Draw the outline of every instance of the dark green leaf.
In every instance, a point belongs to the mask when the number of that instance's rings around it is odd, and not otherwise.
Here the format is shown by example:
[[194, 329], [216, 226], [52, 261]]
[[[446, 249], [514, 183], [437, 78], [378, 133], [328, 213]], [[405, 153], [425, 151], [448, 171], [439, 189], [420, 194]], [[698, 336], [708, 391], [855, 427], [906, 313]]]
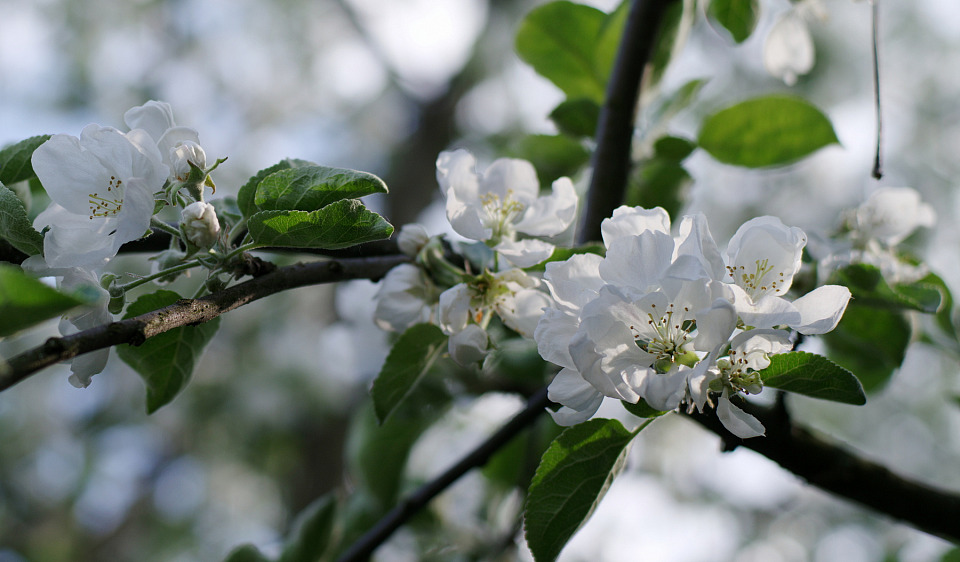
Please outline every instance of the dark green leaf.
[[885, 281], [879, 268], [868, 264], [853, 264], [838, 270], [832, 277], [832, 282], [847, 286], [858, 305], [897, 309], [910, 309], [930, 313], [936, 313], [941, 304], [941, 290], [934, 281], [921, 280], [913, 283], [890, 286]]
[[246, 544], [234, 548], [227, 556], [224, 560], [224, 562], [270, 562], [270, 559], [263, 555], [257, 547], [251, 544]]
[[660, 416], [669, 412], [665, 411], [660, 411], [648, 405], [644, 399], [640, 398], [636, 404], [623, 401], [620, 402], [627, 411], [636, 416], [643, 418], [651, 418]]
[[[212, 339], [219, 325], [219, 317], [199, 325], [176, 328], [149, 338], [141, 346], [121, 345], [116, 348], [118, 356], [141, 376], [147, 388], [146, 399], [147, 414], [151, 414], [174, 399], [185, 387], [191, 378], [194, 368], [207, 343]], [[132, 318], [173, 304], [181, 298], [174, 291], [160, 290], [155, 293], [144, 295], [129, 305], [124, 318]]]
[[707, 11], [708, 20], [715, 29], [719, 26], [728, 31], [731, 38], [737, 43], [741, 43], [751, 35], [757, 24], [760, 14], [760, 8], [758, 0], [710, 0]]
[[387, 420], [396, 407], [413, 391], [420, 380], [426, 373], [434, 362], [446, 348], [447, 337], [437, 326], [425, 323], [413, 326], [405, 331], [394, 344], [378, 376], [372, 385], [371, 394], [378, 419], [382, 423]]
[[856, 405], [866, 404], [866, 397], [859, 381], [851, 372], [819, 355], [803, 352], [790, 352], [772, 356], [770, 365], [758, 373], [766, 386], [817, 398]]
[[625, 204], [631, 206], [641, 206], [645, 208], [663, 207], [669, 214], [672, 220], [676, 220], [688, 199], [688, 193], [693, 183], [692, 177], [680, 163], [672, 159], [656, 156], [635, 167], [625, 198]]
[[570, 99], [584, 98], [603, 103], [607, 76], [596, 65], [595, 60], [598, 37], [607, 17], [605, 13], [595, 8], [566, 1], [556, 1], [537, 7], [526, 16], [519, 27], [516, 38], [516, 51], [521, 58], [533, 67], [535, 71], [551, 81], [567, 94]]
[[698, 144], [720, 162], [743, 167], [756, 168], [785, 165], [798, 160], [825, 146], [839, 142], [829, 119], [816, 107], [803, 99], [783, 96], [766, 96], [752, 99], [722, 110], [706, 118], [700, 132]]
[[31, 160], [33, 151], [51, 137], [49, 135], [39, 135], [8, 146], [0, 150], [0, 183], [8, 185], [35, 177], [35, 173], [33, 169]]
[[827, 345], [830, 359], [856, 374], [866, 391], [870, 391], [881, 387], [902, 363], [911, 337], [911, 324], [901, 311], [864, 306], [853, 300], [848, 306], [837, 328], [821, 337]]
[[277, 171], [265, 177], [257, 187], [254, 202], [260, 210], [291, 210], [312, 211], [320, 209], [331, 203], [344, 199], [354, 199], [374, 193], [387, 193], [387, 187], [381, 179], [372, 174], [352, 170], [319, 166], [306, 166]]
[[253, 176], [239, 189], [237, 197], [237, 204], [244, 217], [249, 217], [260, 210], [255, 203], [255, 197], [257, 189], [261, 181], [271, 174], [281, 170], [306, 166], [314, 166], [315, 164], [308, 161], [297, 159], [285, 159], [274, 165], [259, 171]]
[[29, 255], [43, 254], [43, 236], [34, 229], [22, 202], [15, 193], [0, 182], [0, 237], [6, 240], [17, 249]]
[[279, 562], [313, 562], [318, 561], [330, 545], [337, 509], [336, 501], [331, 494], [327, 494], [314, 501], [298, 515], [293, 525], [293, 529], [282, 552]]
[[669, 136], [662, 136], [654, 142], [654, 149], [656, 158], [671, 161], [680, 162], [687, 158], [698, 146], [692, 141], [681, 137]]
[[555, 560], [567, 542], [591, 515], [611, 484], [613, 479], [622, 469], [625, 463], [629, 444], [634, 436], [616, 420], [593, 419], [565, 430], [547, 449], [531, 483], [524, 513], [525, 537], [536, 561], [541, 562]]
[[75, 307], [88, 302], [80, 298], [62, 293], [46, 285], [40, 281], [24, 273], [16, 266], [0, 263], [0, 337], [8, 336], [48, 319], [56, 317]]
[[257, 243], [264, 246], [270, 246], [300, 248], [335, 249], [345, 248], [365, 242], [389, 238], [393, 231], [393, 227], [379, 215], [366, 209], [359, 201], [351, 199], [337, 201], [317, 211], [278, 210], [258, 212], [248, 218], [249, 235]]
[[953, 320], [953, 300], [952, 295], [944, 280], [934, 273], [930, 273], [917, 282], [930, 286], [936, 287], [940, 293], [941, 299], [940, 306], [936, 313], [936, 321], [941, 330], [955, 341], [959, 338]]
[[565, 100], [553, 110], [549, 116], [563, 134], [575, 137], [593, 137], [596, 131], [600, 110], [598, 102], [588, 99]]
[[563, 135], [529, 135], [522, 138], [518, 145], [511, 152], [511, 156], [528, 160], [534, 165], [542, 182], [546, 185], [563, 176], [573, 176], [588, 162], [590, 154], [579, 142]]

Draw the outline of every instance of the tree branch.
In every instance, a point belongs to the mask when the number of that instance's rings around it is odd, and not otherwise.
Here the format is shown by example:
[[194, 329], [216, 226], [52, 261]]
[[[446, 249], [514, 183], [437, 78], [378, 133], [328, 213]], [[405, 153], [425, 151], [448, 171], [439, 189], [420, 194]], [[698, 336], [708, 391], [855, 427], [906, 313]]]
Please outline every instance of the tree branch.
[[687, 416], [724, 439], [724, 450], [731, 450], [739, 446], [744, 446], [778, 463], [781, 467], [822, 489], [909, 524], [920, 530], [954, 542], [960, 542], [960, 494], [938, 489], [900, 477], [884, 467], [853, 454], [840, 445], [832, 443], [793, 423], [782, 407], [763, 408], [746, 402], [742, 407], [761, 421], [766, 429], [766, 436], [744, 440], [735, 436], [725, 429], [712, 409]]
[[299, 287], [355, 279], [379, 279], [393, 267], [409, 260], [404, 254], [365, 258], [352, 258], [297, 264], [277, 269], [213, 294], [197, 299], [182, 299], [171, 305], [140, 316], [107, 324], [62, 337], [49, 339], [42, 345], [11, 358], [5, 366], [0, 365], [0, 391], [5, 390], [43, 368], [88, 352], [121, 344], [139, 345], [148, 338], [178, 327], [203, 323], [245, 304], [282, 291]]
[[631, 145], [634, 131], [635, 115], [643, 74], [657, 41], [663, 16], [668, 6], [677, 0], [634, 0], [630, 10], [600, 116], [596, 135], [597, 147], [593, 159], [593, 172], [587, 198], [586, 212], [578, 233], [578, 240], [580, 244], [601, 239], [600, 225], [603, 219], [610, 216], [615, 208], [622, 204], [631, 166]]
[[400, 527], [434, 498], [471, 469], [484, 465], [492, 455], [533, 422], [542, 414], [549, 403], [547, 396], [547, 389], [543, 388], [528, 400], [526, 407], [500, 429], [449, 469], [404, 499], [338, 558], [338, 562], [353, 562], [364, 561]]

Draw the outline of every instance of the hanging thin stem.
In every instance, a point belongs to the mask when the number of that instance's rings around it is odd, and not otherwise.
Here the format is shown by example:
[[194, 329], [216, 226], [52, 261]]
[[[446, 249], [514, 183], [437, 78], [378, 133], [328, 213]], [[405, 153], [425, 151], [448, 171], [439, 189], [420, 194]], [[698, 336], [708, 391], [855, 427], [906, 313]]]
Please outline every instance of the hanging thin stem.
[[879, 62], [879, 54], [878, 11], [879, 0], [871, 0], [872, 36], [872, 49], [874, 90], [876, 117], [876, 145], [875, 158], [872, 172], [872, 176], [877, 180], [881, 179], [883, 175], [881, 157], [882, 127], [882, 119], [880, 89]]

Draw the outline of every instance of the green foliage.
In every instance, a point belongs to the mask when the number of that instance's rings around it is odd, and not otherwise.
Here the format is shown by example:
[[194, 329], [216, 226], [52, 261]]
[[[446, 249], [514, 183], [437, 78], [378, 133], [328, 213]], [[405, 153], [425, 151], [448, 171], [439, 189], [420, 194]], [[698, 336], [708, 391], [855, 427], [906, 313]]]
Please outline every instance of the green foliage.
[[743, 43], [754, 31], [760, 16], [760, 6], [758, 0], [710, 0], [707, 10], [708, 21], [715, 29], [720, 28], [725, 29], [736, 43]]
[[285, 159], [274, 165], [259, 171], [253, 176], [239, 189], [237, 197], [237, 204], [244, 217], [249, 217], [259, 210], [255, 202], [256, 191], [261, 181], [271, 174], [282, 170], [307, 166], [315, 166], [313, 162], [297, 159]]
[[35, 177], [31, 160], [33, 151], [51, 137], [49, 135], [42, 135], [32, 137], [6, 147], [0, 150], [0, 183], [8, 185]]
[[595, 100], [581, 98], [580, 99], [568, 100], [561, 103], [548, 115], [562, 133], [573, 137], [593, 137], [596, 131], [600, 113], [600, 106]]
[[766, 386], [817, 398], [849, 404], [862, 405], [866, 403], [866, 397], [858, 379], [849, 371], [819, 355], [803, 352], [790, 352], [772, 356], [770, 365], [759, 373], [765, 387]]
[[258, 212], [249, 218], [248, 225], [250, 236], [258, 245], [297, 248], [340, 249], [370, 241], [388, 238], [393, 232], [393, 226], [376, 213], [369, 211], [357, 200], [348, 199], [335, 202], [317, 211], [278, 210]]
[[658, 97], [645, 120], [644, 128], [645, 132], [654, 127], [665, 127], [666, 122], [677, 114], [691, 105], [698, 97], [700, 92], [709, 80], [705, 79], [694, 79], [689, 81], [672, 93]]
[[675, 0], [666, 7], [658, 38], [646, 70], [643, 86], [645, 91], [650, 91], [658, 85], [671, 60], [684, 43], [686, 36], [696, 17], [697, 11], [697, 0]]
[[32, 224], [28, 217], [26, 209], [22, 202], [13, 191], [0, 182], [0, 237], [6, 240], [17, 249], [29, 255], [41, 254], [43, 249], [43, 236], [33, 228]]
[[[598, 61], [598, 44], [607, 16], [604, 12], [592, 7], [565, 1], [556, 1], [537, 7], [525, 17], [518, 30], [516, 38], [516, 51], [521, 58], [533, 67], [535, 71], [551, 81], [567, 94], [570, 99], [588, 99], [599, 103], [603, 102], [607, 78], [612, 64], [610, 60]], [[602, 49], [604, 58], [609, 54], [607, 49]]]
[[529, 135], [522, 138], [511, 152], [512, 156], [528, 160], [532, 163], [538, 172], [538, 176], [543, 183], [551, 183], [556, 179], [563, 176], [573, 176], [588, 162], [590, 154], [580, 143], [567, 136], [557, 135]]
[[637, 417], [646, 418], [652, 418], [661, 416], [669, 412], [666, 411], [659, 411], [652, 407], [642, 398], [640, 398], [637, 403], [630, 403], [622, 400], [621, 403], [626, 410]]
[[[200, 325], [179, 327], [149, 338], [139, 346], [121, 345], [116, 347], [117, 355], [140, 375], [147, 387], [146, 400], [147, 413], [151, 414], [174, 399], [185, 388], [191, 377], [195, 366], [204, 348], [216, 333], [219, 323], [219, 317]], [[128, 306], [124, 319], [138, 316], [170, 305], [181, 299], [177, 293], [167, 290], [160, 291], [142, 296]]]
[[555, 560], [566, 543], [594, 511], [615, 477], [624, 468], [629, 444], [636, 434], [627, 431], [617, 420], [593, 419], [565, 430], [550, 446], [544, 454], [530, 486], [524, 514], [525, 537], [535, 559], [539, 562]]
[[848, 286], [857, 304], [882, 308], [903, 309], [910, 309], [933, 314], [939, 310], [942, 298], [941, 289], [937, 282], [940, 278], [922, 279], [913, 283], [890, 286], [885, 281], [879, 268], [868, 264], [853, 264], [837, 270], [831, 282]]
[[754, 98], [724, 109], [704, 119], [697, 143], [720, 162], [743, 167], [756, 168], [785, 165], [800, 159], [827, 145], [839, 142], [829, 119], [811, 103], [799, 98], [775, 95]]
[[634, 169], [625, 198], [625, 204], [632, 206], [641, 206], [646, 208], [663, 207], [675, 221], [687, 200], [688, 191], [694, 180], [681, 163], [697, 146], [691, 141], [676, 137], [663, 137], [654, 144], [654, 155], [638, 164]]
[[958, 335], [953, 320], [953, 300], [952, 295], [944, 280], [934, 273], [930, 273], [915, 283], [934, 287], [939, 291], [941, 298], [940, 306], [936, 312], [936, 322], [940, 329], [954, 341], [958, 341]]
[[413, 326], [406, 330], [393, 345], [379, 374], [372, 386], [371, 394], [378, 419], [382, 423], [387, 420], [396, 407], [411, 393], [436, 360], [446, 349], [447, 336], [436, 325], [424, 323]]
[[911, 324], [901, 311], [864, 306], [853, 300], [848, 306], [837, 328], [821, 337], [828, 347], [830, 358], [840, 365], [854, 372], [862, 383], [865, 390], [870, 391], [881, 387], [902, 363], [911, 337]]
[[280, 558], [278, 562], [313, 562], [318, 561], [330, 545], [337, 511], [337, 504], [333, 495], [327, 494], [314, 501], [297, 516]]
[[257, 547], [251, 544], [244, 544], [233, 549], [224, 560], [224, 562], [271, 562], [270, 559], [263, 555]]
[[352, 170], [319, 166], [307, 166], [276, 171], [262, 179], [256, 190], [254, 201], [259, 210], [292, 210], [311, 211], [318, 210], [331, 203], [344, 199], [353, 199], [376, 193], [384, 193], [388, 191], [385, 183], [375, 175]]
[[75, 296], [64, 294], [25, 274], [18, 267], [0, 263], [0, 337], [5, 337], [46, 320], [58, 316], [75, 307], [87, 303], [88, 299], [82, 299], [80, 295]]

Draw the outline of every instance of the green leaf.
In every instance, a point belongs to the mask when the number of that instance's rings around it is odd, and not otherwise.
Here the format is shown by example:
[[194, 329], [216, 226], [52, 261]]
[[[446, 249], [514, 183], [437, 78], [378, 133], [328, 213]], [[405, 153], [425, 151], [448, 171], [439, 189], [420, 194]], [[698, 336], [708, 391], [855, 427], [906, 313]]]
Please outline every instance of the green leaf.
[[424, 323], [410, 327], [395, 342], [382, 368], [371, 389], [371, 394], [378, 419], [382, 423], [387, 420], [396, 407], [410, 394], [435, 361], [446, 349], [447, 336], [435, 325]]
[[12, 265], [0, 263], [0, 337], [5, 337], [46, 320], [56, 317], [73, 308], [89, 302], [80, 298], [62, 293], [46, 285], [40, 281], [22, 272], [20, 268]]
[[604, 100], [606, 77], [604, 71], [596, 67], [595, 58], [598, 37], [607, 17], [605, 13], [595, 8], [566, 1], [556, 1], [535, 8], [521, 22], [516, 38], [516, 51], [521, 58], [533, 67], [536, 72], [553, 82], [571, 99], [586, 98], [601, 104]]
[[648, 130], [666, 123], [678, 113], [692, 104], [708, 81], [708, 79], [694, 79], [689, 81], [672, 93], [658, 98], [654, 107], [650, 111], [643, 130]]
[[233, 549], [224, 560], [224, 562], [270, 562], [270, 559], [263, 555], [257, 547], [251, 544], [244, 544]]
[[940, 308], [942, 297], [941, 289], [934, 279], [916, 281], [912, 283], [889, 286], [883, 278], [881, 270], [875, 266], [867, 264], [852, 264], [838, 270], [832, 277], [832, 282], [847, 286], [856, 302], [861, 305], [895, 309], [909, 309], [929, 313], [936, 313]]
[[352, 170], [319, 166], [307, 166], [277, 171], [265, 177], [257, 187], [254, 202], [260, 210], [291, 210], [312, 211], [320, 209], [331, 203], [344, 199], [354, 199], [374, 193], [387, 193], [387, 186], [381, 179], [372, 174]]
[[[151, 414], [174, 399], [186, 386], [204, 348], [214, 335], [219, 325], [219, 317], [208, 322], [194, 326], [187, 326], [176, 328], [147, 339], [140, 346], [122, 345], [116, 347], [117, 355], [141, 376], [147, 388], [146, 399], [147, 414]], [[177, 293], [167, 290], [160, 290], [155, 293], [144, 295], [129, 305], [124, 318], [132, 318], [173, 304], [181, 298]]]
[[700, 132], [698, 144], [720, 162], [743, 167], [756, 168], [785, 165], [798, 160], [825, 146], [839, 142], [829, 119], [816, 107], [803, 99], [783, 96], [769, 96], [751, 99], [722, 110], [706, 118]]
[[369, 211], [357, 200], [347, 199], [338, 201], [318, 210], [312, 211], [283, 210], [261, 211], [249, 217], [248, 226], [250, 237], [259, 245], [298, 248], [337, 249], [353, 246], [365, 242], [389, 238], [393, 231], [393, 226], [376, 213]]
[[8, 185], [35, 177], [35, 173], [33, 169], [31, 160], [33, 152], [42, 144], [49, 139], [51, 135], [39, 135], [8, 146], [0, 150], [0, 183]]
[[636, 416], [643, 418], [648, 418], [659, 417], [669, 412], [665, 411], [660, 411], [648, 405], [644, 399], [641, 397], [637, 403], [631, 403], [624, 401], [620, 402], [627, 411]]
[[941, 330], [955, 341], [959, 338], [953, 320], [953, 299], [950, 291], [944, 280], [934, 273], [930, 273], [916, 282], [929, 286], [937, 287], [941, 297], [940, 305], [936, 313], [936, 321]]
[[320, 559], [330, 545], [337, 509], [337, 504], [332, 494], [327, 494], [314, 501], [298, 515], [293, 525], [293, 529], [282, 552], [279, 562], [314, 562]]
[[672, 220], [676, 220], [688, 200], [688, 193], [693, 183], [693, 179], [683, 166], [673, 158], [664, 158], [657, 155], [635, 167], [625, 197], [625, 204], [631, 206], [641, 206], [645, 208], [663, 207], [668, 213]]
[[719, 26], [726, 30], [736, 43], [741, 43], [751, 35], [757, 24], [760, 14], [760, 8], [758, 0], [710, 0], [707, 11], [708, 20], [715, 29]]
[[682, 47], [697, 15], [697, 4], [696, 0], [673, 1], [666, 9], [664, 13], [658, 38], [644, 75], [642, 96], [656, 88], [674, 56]]
[[604, 20], [599, 31], [594, 50], [594, 64], [605, 86], [609, 80], [619, 51], [631, 4], [630, 0], [623, 0]]
[[573, 100], [567, 100], [558, 105], [549, 115], [550, 119], [554, 122], [561, 133], [574, 137], [593, 137], [596, 131], [600, 113], [600, 106], [596, 101], [588, 99], [577, 99]]
[[765, 386], [827, 400], [857, 405], [866, 404], [866, 397], [859, 381], [851, 372], [819, 355], [803, 352], [789, 352], [772, 356], [770, 365], [758, 373]]
[[524, 514], [525, 537], [536, 561], [541, 562], [555, 560], [567, 542], [592, 514], [615, 477], [625, 465], [629, 444], [634, 436], [616, 420], [593, 419], [567, 429], [553, 442], [544, 454], [530, 486]]
[[253, 176], [239, 189], [237, 197], [237, 204], [244, 217], [249, 217], [260, 210], [255, 203], [255, 197], [257, 189], [261, 181], [268, 176], [281, 170], [309, 166], [315, 166], [313, 162], [297, 159], [285, 159], [274, 165], [259, 171]]
[[43, 254], [43, 236], [33, 228], [32, 224], [28, 217], [26, 209], [22, 202], [15, 193], [0, 182], [0, 237], [6, 240], [17, 249], [29, 255]]
[[901, 311], [864, 306], [853, 300], [848, 306], [837, 328], [821, 337], [828, 347], [830, 359], [855, 373], [866, 391], [877, 389], [888, 381], [894, 370], [902, 364], [912, 333], [910, 322]]
[[589, 160], [590, 154], [579, 142], [563, 135], [526, 135], [510, 152], [511, 156], [528, 160], [533, 164], [537, 171], [539, 179], [545, 184], [549, 184], [558, 178], [564, 176], [574, 176]]

